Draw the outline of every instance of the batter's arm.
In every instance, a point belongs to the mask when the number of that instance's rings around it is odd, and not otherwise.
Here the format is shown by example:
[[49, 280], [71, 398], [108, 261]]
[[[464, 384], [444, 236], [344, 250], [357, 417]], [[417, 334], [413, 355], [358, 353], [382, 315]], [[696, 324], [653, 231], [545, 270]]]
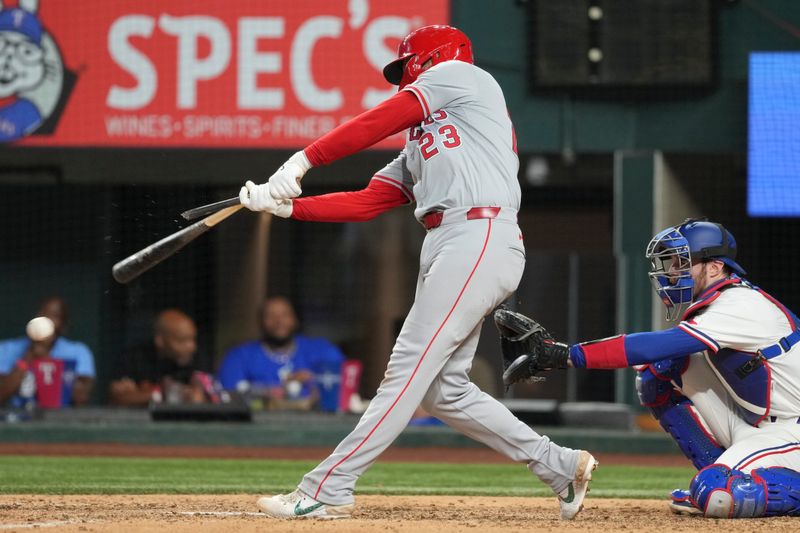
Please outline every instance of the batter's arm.
[[388, 183], [380, 176], [376, 176], [370, 182], [367, 187], [359, 191], [331, 193], [323, 195], [304, 197], [292, 200], [292, 209], [291, 218], [298, 220], [324, 222], [357, 222], [370, 220], [382, 213], [399, 206], [408, 204], [412, 199], [411, 192], [406, 190], [401, 186], [396, 186]]
[[373, 108], [340, 125], [305, 148], [304, 152], [312, 166], [318, 166], [327, 164], [360, 151], [394, 134], [421, 123], [426, 117], [421, 104], [415, 96], [406, 91], [401, 91]]
[[298, 197], [302, 192], [300, 185], [301, 179], [311, 167], [329, 163], [367, 148], [393, 134], [420, 123], [427, 116], [417, 98], [406, 91], [401, 91], [372, 109], [365, 112], [339, 126], [304, 149], [294, 154], [269, 178], [268, 183], [258, 185], [248, 181], [240, 191], [240, 202], [246, 207], [254, 211], [269, 211], [272, 207], [264, 199], [267, 193], [275, 200], [285, 200]]

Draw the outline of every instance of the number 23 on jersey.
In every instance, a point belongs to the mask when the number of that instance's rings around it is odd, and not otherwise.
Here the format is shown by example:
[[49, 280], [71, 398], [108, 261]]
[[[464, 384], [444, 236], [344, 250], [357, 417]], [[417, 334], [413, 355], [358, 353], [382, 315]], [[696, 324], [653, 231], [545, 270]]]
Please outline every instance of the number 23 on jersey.
[[[451, 124], [445, 124], [436, 129], [437, 135], [429, 131], [423, 134], [421, 128], [417, 126], [411, 128], [409, 135], [409, 141], [419, 140], [418, 146], [423, 159], [427, 161], [439, 153], [439, 149], [437, 144], [447, 149], [455, 148], [461, 145], [461, 139], [455, 126]], [[442, 120], [447, 117], [447, 113], [443, 110], [438, 110], [425, 120], [424, 124], [429, 125], [434, 123], [434, 120]]]

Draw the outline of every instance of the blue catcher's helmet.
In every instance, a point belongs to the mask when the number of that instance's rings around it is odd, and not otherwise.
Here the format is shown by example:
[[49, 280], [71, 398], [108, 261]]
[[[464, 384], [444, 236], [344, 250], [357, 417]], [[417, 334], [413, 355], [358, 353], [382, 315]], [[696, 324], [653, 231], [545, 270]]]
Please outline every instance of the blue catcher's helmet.
[[681, 315], [693, 300], [694, 282], [691, 275], [692, 264], [712, 260], [720, 260], [738, 275], [746, 275], [745, 270], [735, 262], [736, 252], [736, 243], [732, 234], [720, 224], [701, 220], [690, 219], [681, 224], [668, 228], [655, 235], [648, 245], [646, 255], [651, 262], [650, 279], [656, 292], [667, 308], [667, 320], [673, 320]]

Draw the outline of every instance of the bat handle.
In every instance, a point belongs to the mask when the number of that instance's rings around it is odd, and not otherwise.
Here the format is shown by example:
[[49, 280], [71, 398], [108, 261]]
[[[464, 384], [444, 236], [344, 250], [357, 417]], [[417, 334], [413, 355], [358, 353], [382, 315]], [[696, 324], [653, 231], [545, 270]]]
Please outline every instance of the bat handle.
[[220, 210], [208, 216], [201, 222], [209, 228], [214, 226], [223, 220], [227, 218], [238, 211], [244, 207], [244, 206], [238, 203], [238, 198], [236, 198], [236, 204], [226, 208]]
[[210, 215], [222, 209], [238, 205], [240, 204], [239, 196], [187, 210], [180, 215], [187, 220], [192, 220]]

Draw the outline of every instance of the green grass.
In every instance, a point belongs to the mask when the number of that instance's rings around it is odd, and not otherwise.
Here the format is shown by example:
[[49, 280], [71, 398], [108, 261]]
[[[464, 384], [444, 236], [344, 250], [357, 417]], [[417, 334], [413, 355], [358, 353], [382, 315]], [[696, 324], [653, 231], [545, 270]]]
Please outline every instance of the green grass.
[[[284, 492], [293, 489], [304, 473], [314, 467], [316, 463], [300, 461], [189, 459], [108, 458], [14, 456], [0, 456], [0, 494], [127, 494], [165, 493], [188, 494], [260, 493]], [[436, 494], [469, 495], [547, 496], [553, 493], [523, 467], [518, 465], [403, 463], [378, 463], [362, 477], [357, 487], [357, 494]], [[693, 473], [691, 468], [601, 466], [592, 483], [592, 497], [664, 498], [673, 488], [687, 487]]]

